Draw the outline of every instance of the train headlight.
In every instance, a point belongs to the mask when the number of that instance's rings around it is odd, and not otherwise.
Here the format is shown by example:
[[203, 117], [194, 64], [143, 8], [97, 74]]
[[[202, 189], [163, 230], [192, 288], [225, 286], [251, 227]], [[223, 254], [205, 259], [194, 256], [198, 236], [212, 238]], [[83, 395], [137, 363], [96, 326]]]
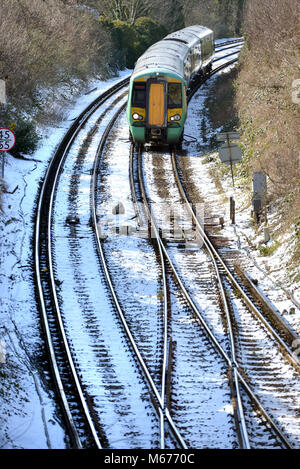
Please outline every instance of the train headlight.
[[181, 119], [181, 115], [180, 114], [176, 114], [172, 116], [170, 116], [170, 120], [173, 121], [179, 121]]
[[135, 112], [132, 116], [134, 120], [143, 120], [143, 116], [139, 115], [141, 114], [136, 113]]

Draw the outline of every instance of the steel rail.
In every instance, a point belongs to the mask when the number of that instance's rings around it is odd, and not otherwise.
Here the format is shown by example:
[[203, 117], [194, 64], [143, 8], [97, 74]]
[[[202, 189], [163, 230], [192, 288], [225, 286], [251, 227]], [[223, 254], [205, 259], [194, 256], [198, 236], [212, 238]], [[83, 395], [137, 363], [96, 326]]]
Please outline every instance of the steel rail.
[[[60, 310], [57, 298], [52, 261], [51, 242], [51, 225], [52, 211], [55, 189], [58, 179], [58, 175], [70, 147], [79, 131], [92, 114], [113, 94], [118, 90], [128, 85], [129, 79], [127, 78], [118, 83], [95, 99], [75, 120], [61, 141], [51, 160], [46, 172], [38, 199], [37, 212], [35, 224], [34, 245], [35, 275], [38, 292], [38, 297], [41, 310], [43, 327], [46, 337], [46, 341], [55, 383], [58, 392], [72, 440], [77, 448], [82, 449], [82, 445], [68, 402], [60, 374], [58, 366], [49, 323], [40, 269], [40, 257], [41, 253], [40, 246], [42, 215], [43, 210], [48, 211], [47, 224], [47, 259], [49, 267], [50, 285], [51, 293], [54, 299], [55, 311], [58, 322], [59, 332], [63, 340], [64, 348], [68, 360], [68, 364], [85, 417], [97, 448], [101, 449], [101, 444], [98, 437], [87, 406], [84, 397], [73, 361], [64, 329]], [[52, 187], [50, 198], [48, 193], [50, 186]]]
[[81, 127], [80, 126], [69, 143], [61, 160], [58, 167], [53, 184], [50, 199], [48, 215], [48, 261], [50, 272], [50, 277], [52, 292], [54, 300], [55, 308], [59, 326], [59, 331], [62, 338], [69, 365], [75, 385], [84, 413], [97, 448], [101, 449], [102, 447], [96, 431], [87, 405], [73, 360], [65, 330], [63, 323], [62, 316], [57, 296], [54, 276], [52, 256], [52, 245], [51, 224], [54, 201], [54, 196], [59, 176], [63, 162], [74, 139]]
[[[275, 432], [289, 449], [294, 447], [292, 445], [274, 421], [268, 414], [259, 401], [244, 379], [235, 358], [232, 328], [230, 324], [231, 350], [233, 354], [233, 359], [231, 360], [221, 346], [203, 319], [191, 297], [188, 293], [176, 271], [176, 270], [158, 234], [158, 229], [150, 212], [151, 222], [155, 228], [157, 240], [159, 240], [163, 251], [184, 294], [190, 305], [217, 349], [226, 361], [232, 371], [236, 385], [237, 402], [242, 441], [243, 448], [249, 448], [250, 446], [246, 427], [238, 381], [240, 381], [249, 395], [254, 401]], [[212, 71], [208, 77], [203, 79], [202, 83], [220, 70], [236, 62], [238, 59], [234, 59], [224, 64], [223, 64]], [[225, 294], [222, 288], [225, 302], [224, 303], [227, 317], [230, 318]], [[200, 225], [192, 209], [192, 215], [198, 228]], [[192, 95], [197, 90], [193, 90], [189, 97], [189, 101]], [[144, 197], [144, 202], [148, 199]], [[190, 207], [189, 202], [186, 206]]]
[[253, 283], [253, 279], [243, 270], [239, 266], [235, 266], [241, 278], [242, 283], [246, 282], [247, 287], [254, 293], [254, 295], [261, 304], [263, 308], [266, 308], [267, 312], [271, 315], [271, 321], [276, 324], [277, 328], [282, 329], [287, 337], [290, 343], [293, 343], [293, 341], [300, 341], [300, 335], [296, 332], [288, 321], [282, 316], [280, 312], [272, 303], [259, 287]]
[[138, 221], [137, 226], [140, 227], [142, 226], [143, 222], [141, 218], [138, 201], [135, 188], [134, 175], [134, 145], [132, 144], [130, 148], [130, 152], [129, 171], [129, 178], [131, 191], [133, 206], [134, 204], [136, 215], [137, 213], [137, 219]]
[[[110, 96], [118, 89], [129, 84], [129, 76], [99, 96], [75, 119], [71, 127], [70, 127], [60, 143], [47, 169], [39, 195], [36, 220], [35, 224], [34, 247], [35, 275], [38, 292], [38, 297], [42, 315], [42, 321], [48, 349], [55, 382], [64, 410], [69, 429], [76, 447], [80, 448], [82, 447], [70, 409], [61, 379], [57, 362], [50, 329], [48, 319], [40, 270], [40, 248], [41, 226], [41, 215], [46, 194], [46, 187], [49, 181], [57, 163], [58, 156], [62, 151], [65, 155], [69, 147], [79, 130], [87, 120], [92, 113]], [[58, 306], [53, 270], [51, 249], [49, 250], [50, 244], [50, 240], [48, 237], [48, 248], [51, 276], [50, 282], [55, 303]], [[51, 236], [50, 225], [47, 233]], [[59, 320], [60, 327], [62, 327], [61, 316]], [[101, 447], [99, 439], [96, 447]], [[51, 197], [53, 201], [54, 190]], [[91, 433], [95, 433], [93, 429]]]
[[203, 76], [200, 76], [199, 80], [197, 80], [197, 82], [192, 88], [188, 87], [187, 92], [187, 100], [188, 104], [189, 102], [202, 84], [206, 82], [211, 76], [225, 68], [230, 67], [228, 66], [232, 65], [238, 61], [238, 58], [234, 58], [224, 64], [222, 64], [212, 70], [207, 74]]
[[[167, 333], [167, 314], [168, 310], [167, 295], [167, 287], [165, 266], [165, 262], [161, 247], [158, 242], [158, 247], [161, 267], [162, 271], [163, 289], [163, 296], [164, 300], [163, 305], [163, 360], [161, 378], [161, 398], [162, 402], [165, 402], [166, 378], [167, 374], [167, 350], [168, 346]], [[142, 226], [143, 223], [140, 217], [139, 209], [137, 199], [134, 180], [134, 146], [135, 145], [131, 144], [130, 153], [129, 171], [129, 175], [131, 190], [132, 198], [135, 208], [136, 213], [139, 221], [139, 226]], [[164, 414], [160, 408], [161, 430], [161, 449], [165, 449], [165, 441], [164, 436], [165, 432], [164, 427]]]
[[[172, 270], [176, 280], [186, 299], [194, 312], [200, 321], [206, 332], [217, 349], [223, 357], [232, 371], [234, 377], [233, 382], [235, 386], [236, 398], [237, 404], [238, 420], [240, 427], [240, 431], [243, 449], [250, 449], [249, 439], [247, 434], [245, 420], [239, 388], [236, 369], [233, 362], [222, 348], [202, 317], [202, 316], [190, 295], [187, 291], [182, 281], [181, 280], [176, 268], [168, 253], [160, 236], [158, 227], [154, 217], [151, 212], [143, 180], [142, 169], [139, 174], [140, 180], [141, 190], [145, 208], [147, 212], [148, 220], [150, 221], [158, 243], [160, 246]], [[234, 344], [232, 339], [231, 342], [231, 346], [234, 351]], [[141, 147], [140, 149], [140, 162], [141, 160]], [[228, 309], [226, 314], [229, 314]], [[227, 306], [225, 301], [225, 308]]]
[[238, 54], [241, 52], [239, 51], [236, 51], [232, 52], [224, 56], [220, 57], [214, 58], [213, 63], [215, 63], [221, 60], [225, 60], [224, 59], [233, 55]]
[[[280, 429], [276, 425], [260, 403], [244, 379], [241, 373], [238, 369], [238, 365], [235, 361], [231, 361], [211, 332], [205, 322], [199, 314], [198, 310], [191, 299], [179, 277], [177, 279], [186, 297], [189, 301], [194, 311], [200, 320], [206, 331], [223, 357], [231, 368], [233, 373], [235, 382], [240, 381], [243, 385], [247, 392], [254, 401], [266, 419], [284, 442], [288, 448], [293, 446], [290, 443], [282, 433]], [[154, 393], [160, 405], [159, 412], [161, 416], [165, 410], [165, 414], [175, 434], [177, 433], [177, 428], [173, 426], [173, 422], [168, 410], [163, 408], [163, 403], [155, 386], [149, 374], [151, 384], [151, 380], [154, 387], [151, 386]], [[248, 448], [249, 442], [245, 426], [245, 422], [242, 412], [240, 416], [242, 421], [241, 425], [243, 438], [243, 446]], [[167, 253], [162, 242], [158, 236], [159, 244], [171, 266], [176, 277], [177, 274]], [[232, 63], [236, 62], [237, 58], [213, 70], [212, 74], [228, 66]], [[238, 407], [242, 408], [240, 393], [237, 392]], [[116, 304], [119, 302], [114, 295], [113, 287], [111, 283], [110, 287]], [[126, 324], [123, 323], [129, 338], [131, 334]], [[94, 226], [97, 227], [97, 220], [95, 212], [94, 215]], [[106, 275], [110, 285], [110, 275], [107, 269]], [[149, 373], [144, 364], [143, 368], [146, 375]], [[99, 250], [102, 251], [100, 239], [98, 237], [98, 243], [100, 243]], [[139, 357], [139, 351], [134, 347], [136, 355]], [[181, 437], [179, 433], [177, 436], [179, 442], [181, 441]], [[102, 252], [103, 259], [102, 260], [105, 266], [105, 260]], [[163, 432], [163, 428], [161, 425], [161, 432]], [[120, 310], [119, 314], [124, 314]], [[139, 363], [143, 364], [143, 361]]]
[[[41, 221], [42, 201], [44, 197], [45, 188], [45, 184], [42, 185], [37, 210], [37, 214], [35, 226], [35, 247], [34, 251], [36, 283], [37, 283], [40, 308], [42, 313], [42, 322], [47, 344], [48, 352], [50, 356], [51, 367], [54, 377], [56, 388], [58, 392], [63, 409], [65, 418], [67, 422], [68, 428], [71, 434], [71, 438], [75, 444], [76, 448], [82, 449], [81, 442], [72, 416], [61, 378], [57, 362], [48, 319], [44, 297], [40, 269], [40, 227]], [[45, 179], [47, 182], [50, 171], [50, 167], [49, 165]]]
[[[167, 406], [165, 402], [166, 396], [166, 378], [167, 376], [169, 363], [168, 362], [168, 352], [167, 323], [167, 306], [168, 308], [167, 299], [167, 283], [166, 278], [165, 259], [163, 253], [161, 242], [159, 241], [160, 237], [155, 225], [153, 225], [157, 242], [157, 244], [161, 261], [163, 279], [164, 301], [164, 332], [163, 361], [162, 374], [161, 395], [162, 401], [164, 404], [164, 409], [166, 417], [174, 431], [176, 431], [177, 437], [178, 438], [183, 441], [174, 425], [171, 421], [171, 416], [169, 412], [167, 412]], [[151, 222], [151, 214], [148, 205], [145, 201], [147, 200], [146, 195], [145, 188], [143, 182], [143, 175], [141, 157], [141, 147], [139, 147], [138, 156], [138, 178], [139, 186], [143, 201], [143, 207], [145, 211], [146, 221]]]
[[[215, 44], [215, 49], [217, 48], [221, 50], [224, 50], [231, 47], [232, 45], [242, 43], [240, 44], [244, 44], [244, 40], [243, 38], [239, 38], [234, 40], [221, 43], [216, 44], [216, 41]], [[229, 47], [225, 47], [228, 45], [229, 45]]]
[[[96, 209], [96, 191], [97, 183], [96, 183], [98, 163], [108, 136], [114, 124], [116, 119], [124, 109], [126, 105], [125, 102], [115, 114], [106, 128], [103, 134], [97, 149], [96, 157], [94, 161], [93, 172], [91, 180], [91, 200], [92, 222], [96, 237], [97, 246], [98, 252], [108, 285], [115, 305], [120, 319], [133, 350], [142, 369], [148, 383], [154, 395], [155, 403], [154, 407], [158, 411], [160, 419], [161, 430], [163, 429], [161, 415], [165, 414], [170, 425], [171, 429], [182, 448], [187, 449], [186, 445], [170, 416], [166, 414], [164, 400], [162, 396], [159, 392], [154, 382], [142, 356], [138, 348], [128, 325], [124, 314], [116, 293], [113, 283], [106, 261], [104, 252], [101, 241], [101, 234], [98, 223]], [[164, 444], [164, 440], [161, 438], [161, 444]]]
[[[187, 196], [180, 180], [176, 166], [174, 163], [172, 167], [176, 168], [178, 178], [176, 177], [179, 186], [180, 183], [182, 196], [186, 202], [187, 206], [201, 236], [206, 247], [218, 261], [221, 265], [231, 283], [234, 287], [239, 293], [242, 297], [244, 301], [250, 309], [261, 321], [269, 331], [288, 356], [288, 358], [300, 372], [300, 361], [293, 353], [290, 349], [283, 341], [274, 329], [262, 315], [252, 301], [244, 291], [239, 284], [217, 251], [212, 244], [207, 235], [201, 226], [195, 214], [192, 206]], [[175, 153], [172, 153], [172, 160], [175, 164]]]
[[[50, 179], [50, 176], [55, 167], [58, 156], [62, 151], [66, 154], [68, 149], [79, 130], [87, 120], [92, 113], [110, 96], [119, 88], [125, 86], [129, 83], [129, 77], [115, 85], [96, 99], [76, 118], [59, 145], [48, 167], [40, 193], [38, 203], [37, 214], [35, 226], [35, 235], [34, 239], [35, 249], [34, 253], [36, 282], [37, 284], [39, 301], [42, 312], [43, 326], [45, 331], [47, 344], [51, 360], [51, 364], [53, 371], [56, 384], [68, 423], [69, 428], [71, 432], [73, 440], [78, 448], [82, 447], [67, 400], [63, 385], [60, 377], [53, 344], [51, 332], [49, 326], [40, 271], [40, 241], [41, 232], [40, 228], [41, 224], [41, 214], [45, 196], [47, 183]], [[51, 286], [54, 293], [53, 295], [56, 306], [58, 305], [53, 272], [51, 248], [49, 249], [51, 243], [48, 237], [48, 250], [51, 275]], [[96, 439], [97, 447], [101, 447], [99, 440]], [[50, 226], [47, 233], [51, 235]], [[53, 201], [54, 193], [54, 189], [51, 198]], [[61, 316], [59, 322], [62, 327]], [[62, 332], [62, 336], [66, 335]], [[64, 336], [64, 341], [67, 339]], [[92, 432], [96, 434], [93, 429]]]
[[[192, 205], [189, 201], [180, 179], [174, 157], [173, 160], [174, 173], [178, 182], [178, 186], [183, 198], [186, 202], [188, 208], [201, 237], [202, 237], [204, 244], [207, 246], [209, 253], [216, 253], [216, 257], [214, 254], [210, 254], [220, 262], [230, 281], [239, 292], [248, 306], [259, 318], [279, 343], [279, 344], [286, 352], [290, 360], [299, 371], [299, 360], [281, 339], [278, 335], [263, 317], [253, 303], [247, 296], [212, 245], [203, 229], [202, 228], [194, 212]], [[256, 404], [262, 414], [269, 423], [286, 447], [291, 449], [294, 447], [278, 426], [273, 419], [267, 412], [262, 405], [243, 377], [243, 372], [236, 361], [233, 361], [232, 365], [234, 369], [234, 372], [243, 385], [248, 394]], [[192, 97], [197, 90], [199, 86], [220, 70], [236, 62], [238, 58], [235, 58], [226, 63], [214, 68], [209, 75], [203, 78], [200, 83], [188, 96], [188, 101], [190, 101]]]
[[[224, 269], [230, 281], [236, 289], [237, 289], [248, 306], [264, 324], [283, 349], [284, 349], [293, 365], [300, 371], [300, 361], [298, 358], [283, 341], [274, 329], [269, 325], [268, 321], [264, 318], [256, 307], [251, 300], [240, 286], [223, 261], [209, 240], [206, 234], [196, 219], [193, 209], [190, 212], [195, 221], [201, 236], [207, 240], [207, 243], [215, 254], [216, 260], [217, 258]], [[215, 68], [210, 72], [209, 76], [205, 76], [201, 81], [189, 94], [188, 98], [188, 102], [189, 102], [199, 87], [203, 83], [216, 73], [237, 61], [237, 58], [236, 58], [229, 61], [225, 64], [223, 64]], [[188, 205], [191, 209], [191, 205], [189, 202]], [[188, 199], [185, 194], [184, 198]], [[183, 191], [184, 195], [185, 193], [184, 189]], [[179, 180], [182, 187], [181, 181]]]
[[[209, 253], [213, 262], [214, 266], [217, 266], [216, 259], [220, 262], [226, 273], [229, 272], [228, 268], [212, 245], [198, 220], [191, 203], [190, 203], [180, 179], [175, 160], [175, 153], [172, 151], [172, 162], [174, 170], [174, 174], [177, 182], [180, 193], [191, 215], [201, 237], [204, 245]], [[230, 363], [231, 369], [243, 385], [244, 388], [250, 397], [256, 404], [261, 412], [272, 427], [275, 432], [288, 448], [292, 448], [294, 447], [278, 426], [273, 419], [264, 408], [255, 394], [247, 383], [243, 376], [244, 372], [236, 360], [235, 355]], [[234, 285], [239, 291], [243, 291], [235, 280]], [[219, 267], [216, 271], [218, 278], [220, 278]], [[231, 346], [233, 345], [232, 341], [234, 337], [230, 336]], [[226, 317], [230, 320], [230, 316]], [[222, 349], [220, 345], [218, 349]], [[233, 277], [230, 272], [230, 277]], [[230, 328], [232, 330], [231, 325]]]
[[[225, 312], [229, 334], [230, 341], [231, 357], [232, 362], [231, 369], [233, 373], [233, 380], [236, 394], [237, 406], [238, 420], [240, 427], [240, 431], [242, 442], [242, 449], [250, 449], [250, 445], [245, 419], [242, 402], [236, 366], [237, 361], [236, 356], [236, 352], [235, 348], [234, 337], [228, 304], [225, 291], [224, 286], [221, 279], [220, 272], [214, 257], [212, 257], [212, 260], [217, 277], [223, 305]], [[172, 164], [174, 168], [174, 159], [172, 154]]]

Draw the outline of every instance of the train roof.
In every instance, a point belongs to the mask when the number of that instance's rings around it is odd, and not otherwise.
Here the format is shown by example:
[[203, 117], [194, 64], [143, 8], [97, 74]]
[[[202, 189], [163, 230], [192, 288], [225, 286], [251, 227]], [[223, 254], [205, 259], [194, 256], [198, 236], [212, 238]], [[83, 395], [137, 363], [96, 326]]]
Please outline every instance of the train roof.
[[203, 26], [196, 25], [188, 27], [170, 34], [160, 41], [149, 47], [143, 55], [137, 61], [131, 78], [147, 73], [153, 73], [159, 70], [168, 70], [172, 73], [180, 77], [184, 77], [184, 60], [190, 48], [200, 39], [213, 34], [211, 30]]
[[187, 45], [183, 44], [179, 44], [175, 41], [166, 41], [162, 40], [152, 46], [140, 57], [136, 63], [133, 73], [135, 76], [141, 73], [151, 72], [158, 69], [166, 69], [180, 76], [183, 76], [183, 60], [189, 49]]
[[189, 48], [196, 42], [200, 39], [213, 34], [213, 31], [206, 27], [198, 25], [193, 25], [195, 26], [190, 26], [178, 31], [171, 33], [162, 40], [174, 40], [186, 44]]

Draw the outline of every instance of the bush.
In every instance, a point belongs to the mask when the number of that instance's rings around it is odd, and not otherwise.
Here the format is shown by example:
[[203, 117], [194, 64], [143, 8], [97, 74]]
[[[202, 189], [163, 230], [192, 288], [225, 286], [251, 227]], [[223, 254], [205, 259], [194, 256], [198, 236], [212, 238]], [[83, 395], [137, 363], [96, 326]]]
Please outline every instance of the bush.
[[23, 118], [19, 118], [16, 123], [14, 131], [16, 139], [16, 144], [10, 152], [12, 154], [15, 156], [22, 154], [32, 154], [37, 148], [39, 137], [37, 133], [35, 123], [31, 120], [27, 120]]
[[138, 18], [134, 24], [130, 24], [124, 21], [118, 20], [111, 20], [110, 18], [101, 16], [99, 20], [101, 24], [110, 34], [112, 39], [114, 52], [113, 57], [114, 62], [117, 62], [117, 65], [122, 68], [124, 67], [133, 68], [136, 61], [148, 47], [162, 38], [167, 34], [166, 29], [153, 19], [146, 17]]
[[70, 0], [66, 3], [58, 0], [1, 0], [0, 45], [0, 78], [7, 76], [7, 96], [10, 102], [17, 107], [31, 111], [34, 98], [37, 89], [51, 86], [55, 87], [67, 82], [70, 76], [83, 79], [105, 66], [106, 60], [106, 52], [109, 48], [109, 39], [99, 24], [96, 16], [85, 10], [76, 8], [77, 4], [76, 0]]
[[13, 148], [10, 152], [13, 156], [18, 156], [21, 154], [32, 154], [36, 150], [39, 141], [39, 137], [36, 128], [36, 124], [34, 120], [18, 111], [9, 109], [5, 111], [0, 112], [0, 118], [3, 126], [7, 128], [11, 128], [15, 134], [16, 140], [15, 146]]
[[[299, 218], [300, 195], [299, 173], [299, 104], [293, 102], [292, 95], [292, 82], [299, 77], [298, 60], [298, 17], [292, 13], [297, 11], [298, 5], [297, 0], [287, 0], [283, 3], [276, 0], [250, 0], [248, 4], [245, 20], [245, 26], [246, 46], [242, 53], [237, 90], [237, 105], [241, 125], [242, 141], [245, 151], [242, 164], [248, 172], [250, 185], [253, 171], [264, 170], [268, 177], [268, 199], [271, 210], [276, 210], [280, 223], [273, 228], [276, 236], [283, 233], [294, 232], [295, 221]], [[295, 258], [300, 252], [300, 240], [296, 237]]]
[[134, 26], [124, 21], [118, 20], [111, 20], [110, 18], [101, 16], [99, 20], [102, 26], [110, 33], [113, 45], [113, 58], [112, 56], [113, 63], [110, 65], [115, 66], [117, 65], [121, 68], [128, 67], [133, 68], [135, 60], [136, 54], [135, 52], [136, 34]]
[[150, 18], [146, 17], [141, 17], [137, 19], [137, 20], [134, 26], [136, 33], [137, 41], [135, 50], [138, 55], [137, 58], [149, 47], [156, 42], [160, 40], [167, 35], [167, 31], [164, 26], [163, 26], [156, 21]]
[[259, 246], [259, 251], [261, 256], [263, 257], [272, 256], [273, 253], [277, 250], [280, 245], [278, 241], [274, 241], [269, 245], [263, 245]]

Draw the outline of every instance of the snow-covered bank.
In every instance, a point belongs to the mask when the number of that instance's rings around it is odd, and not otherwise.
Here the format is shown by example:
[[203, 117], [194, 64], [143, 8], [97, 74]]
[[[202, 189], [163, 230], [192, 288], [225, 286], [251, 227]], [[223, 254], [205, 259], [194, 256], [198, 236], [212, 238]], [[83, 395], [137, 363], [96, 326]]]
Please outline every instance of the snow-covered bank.
[[[188, 157], [184, 156], [182, 160], [189, 169], [189, 174], [193, 179], [195, 185], [204, 198], [207, 210], [213, 208], [213, 212], [219, 216], [223, 216], [226, 224], [220, 233], [224, 238], [231, 240], [231, 244], [234, 249], [239, 249], [247, 261], [247, 273], [258, 282], [259, 287], [265, 292], [276, 307], [296, 331], [300, 334], [300, 284], [293, 280], [299, 267], [295, 266], [289, 272], [286, 267], [292, 255], [293, 240], [291, 235], [287, 234], [280, 239], [276, 250], [261, 249], [264, 244], [264, 238], [263, 223], [258, 227], [251, 216], [251, 187], [246, 192], [235, 178], [235, 187], [233, 187], [230, 170], [221, 163], [217, 152], [211, 152], [208, 141], [223, 129], [213, 130], [210, 122], [203, 110], [204, 103], [211, 90], [216, 77], [214, 77], [205, 84], [197, 93], [190, 104], [188, 112], [188, 118], [185, 128], [186, 134], [196, 138], [196, 142], [187, 136], [183, 148]], [[235, 198], [236, 206], [235, 224], [231, 225], [229, 197]], [[275, 210], [268, 214], [269, 225], [275, 225], [279, 223]], [[201, 127], [202, 119], [204, 119], [206, 131], [204, 141]], [[266, 246], [272, 246], [274, 242], [272, 238], [273, 234], [271, 230], [271, 239]]]
[[[0, 407], [1, 417], [0, 448], [66, 448], [68, 443], [54, 399], [54, 392], [49, 385], [48, 372], [43, 365], [43, 344], [40, 331], [40, 322], [33, 290], [32, 251], [31, 246], [33, 231], [33, 214], [40, 181], [44, 174], [53, 152], [73, 119], [101, 92], [121, 77], [106, 82], [95, 82], [90, 85], [92, 92], [77, 100], [67, 114], [67, 118], [56, 127], [43, 129], [44, 137], [38, 151], [28, 160], [18, 160], [8, 155], [5, 167], [5, 177], [7, 184], [7, 191], [3, 197], [3, 211], [0, 222], [1, 243], [0, 248], [1, 263], [0, 322], [0, 363]], [[232, 190], [230, 173], [220, 176], [218, 172], [219, 164], [217, 153], [210, 153], [207, 158], [199, 151], [206, 145], [201, 139], [201, 108], [211, 86], [208, 82], [194, 98], [189, 109], [189, 117], [186, 127], [187, 135], [196, 137], [198, 141], [188, 138], [184, 143], [183, 148], [188, 156], [184, 156], [196, 185], [209, 206], [219, 215], [224, 215], [225, 225], [221, 234], [229, 239], [232, 247], [240, 249], [251, 262], [247, 271], [254, 277], [280, 310], [295, 328], [299, 331], [299, 312], [282, 287], [291, 292], [299, 286], [287, 281], [287, 274], [282, 270], [276, 273], [273, 268], [284, 256], [285, 252], [278, 249], [270, 256], [262, 257], [258, 248], [260, 239], [252, 222], [248, 200], [239, 188]], [[229, 224], [229, 195], [234, 195], [236, 202], [236, 225]], [[299, 302], [299, 292], [294, 291], [294, 299]], [[208, 120], [206, 139], [210, 137]]]

